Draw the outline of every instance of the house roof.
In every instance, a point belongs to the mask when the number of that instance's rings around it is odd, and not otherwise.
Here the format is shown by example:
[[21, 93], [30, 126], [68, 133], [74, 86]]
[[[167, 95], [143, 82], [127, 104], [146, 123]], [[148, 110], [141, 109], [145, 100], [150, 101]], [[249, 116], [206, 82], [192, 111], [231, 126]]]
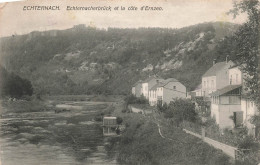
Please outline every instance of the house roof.
[[180, 82], [178, 80], [173, 78], [169, 78], [169, 79], [164, 80], [157, 86], [160, 87], [164, 87], [166, 85], [170, 82]]
[[157, 90], [157, 87], [161, 84], [159, 83], [158, 83], [153, 86], [152, 87], [150, 90]]
[[137, 85], [142, 83], [142, 80], [137, 81], [134, 85], [133, 83], [132, 87], [138, 86]]
[[202, 77], [216, 76], [216, 73], [220, 70], [224, 68], [225, 66], [230, 65], [231, 61], [227, 62], [229, 63], [224, 62], [220, 62], [213, 65]]
[[209, 95], [214, 96], [219, 96], [227, 93], [228, 92], [232, 91], [232, 90], [242, 87], [241, 85], [229, 85], [225, 87], [214, 92]]

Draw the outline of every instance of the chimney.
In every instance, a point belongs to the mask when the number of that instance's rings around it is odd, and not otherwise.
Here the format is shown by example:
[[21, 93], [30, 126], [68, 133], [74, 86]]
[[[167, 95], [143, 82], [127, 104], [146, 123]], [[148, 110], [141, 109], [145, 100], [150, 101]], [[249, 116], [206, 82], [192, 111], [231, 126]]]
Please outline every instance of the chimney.
[[226, 63], [228, 63], [228, 59], [229, 55], [227, 55], [226, 58]]
[[213, 65], [215, 65], [216, 61], [216, 59], [213, 60]]

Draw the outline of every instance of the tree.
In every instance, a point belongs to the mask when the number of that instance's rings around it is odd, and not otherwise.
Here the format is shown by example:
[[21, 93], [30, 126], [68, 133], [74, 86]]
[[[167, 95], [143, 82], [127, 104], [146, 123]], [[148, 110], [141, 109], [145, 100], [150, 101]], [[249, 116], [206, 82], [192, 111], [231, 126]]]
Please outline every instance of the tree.
[[0, 67], [0, 96], [6, 96], [14, 98], [20, 98], [24, 95], [29, 95], [30, 97], [33, 93], [33, 89], [32, 85], [30, 81], [12, 73], [7, 72], [6, 69], [1, 66]]
[[257, 0], [244, 0], [238, 3], [235, 1], [233, 10], [229, 12], [233, 14], [234, 18], [240, 13], [245, 13], [248, 15], [248, 19], [237, 31], [234, 36], [235, 43], [235, 53], [236, 57], [235, 59], [235, 63], [238, 64], [246, 76], [245, 81], [246, 89], [248, 92], [248, 96], [255, 102], [259, 110], [259, 85], [260, 85], [258, 76], [259, 70], [258, 66], [259, 60], [259, 22], [260, 8], [259, 10], [260, 2]]
[[117, 117], [116, 120], [116, 121], [118, 125], [122, 124], [123, 120], [121, 117]]
[[176, 124], [176, 126], [180, 126], [179, 125], [182, 121], [187, 120], [185, 121], [195, 122], [197, 118], [197, 114], [195, 111], [195, 106], [191, 101], [191, 100], [180, 99], [176, 99], [171, 102], [170, 103], [167, 110], [166, 109], [164, 116], [166, 117], [164, 118], [169, 118], [173, 119], [173, 120]]

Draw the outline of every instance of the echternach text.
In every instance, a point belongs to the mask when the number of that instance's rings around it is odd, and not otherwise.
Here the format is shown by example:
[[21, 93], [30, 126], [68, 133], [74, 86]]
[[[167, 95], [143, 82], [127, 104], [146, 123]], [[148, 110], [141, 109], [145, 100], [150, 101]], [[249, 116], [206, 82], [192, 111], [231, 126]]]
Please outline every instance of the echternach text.
[[60, 6], [24, 6], [23, 8], [24, 12], [26, 10], [60, 10]]

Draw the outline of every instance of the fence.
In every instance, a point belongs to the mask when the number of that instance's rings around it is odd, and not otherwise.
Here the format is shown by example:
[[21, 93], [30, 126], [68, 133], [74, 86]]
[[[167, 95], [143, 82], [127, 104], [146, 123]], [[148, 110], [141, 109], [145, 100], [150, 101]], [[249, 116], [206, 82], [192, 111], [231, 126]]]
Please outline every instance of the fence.
[[236, 147], [230, 146], [220, 142], [214, 140], [207, 137], [205, 137], [205, 129], [204, 131], [202, 127], [202, 134], [195, 133], [191, 131], [184, 129], [185, 132], [197, 137], [201, 139], [205, 142], [209, 144], [215, 148], [218, 149], [222, 150], [224, 153], [234, 159], [236, 159], [236, 154], [238, 153], [237, 151], [238, 149]]

